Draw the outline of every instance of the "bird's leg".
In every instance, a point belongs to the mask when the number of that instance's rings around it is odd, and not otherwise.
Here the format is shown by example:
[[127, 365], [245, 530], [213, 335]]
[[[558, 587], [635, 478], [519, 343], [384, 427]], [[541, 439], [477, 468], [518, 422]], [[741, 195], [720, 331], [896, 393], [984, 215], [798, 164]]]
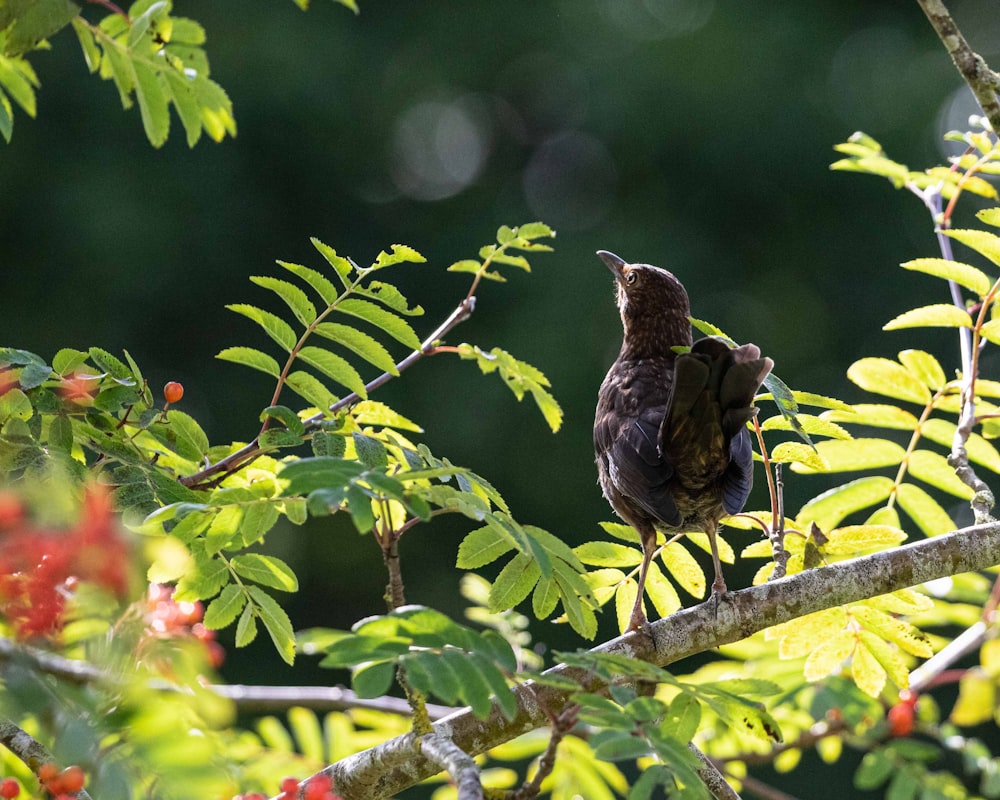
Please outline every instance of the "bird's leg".
[[727, 593], [727, 587], [723, 576], [716, 538], [717, 525], [712, 525], [708, 527], [707, 532], [710, 544], [715, 575], [712, 587], [712, 598], [717, 612], [719, 600]]
[[647, 530], [639, 530], [643, 556], [637, 581], [638, 585], [636, 599], [631, 614], [630, 622], [627, 631], [636, 631], [647, 625], [648, 621], [643, 608], [644, 588], [649, 565], [656, 550], [656, 532], [651, 528]]

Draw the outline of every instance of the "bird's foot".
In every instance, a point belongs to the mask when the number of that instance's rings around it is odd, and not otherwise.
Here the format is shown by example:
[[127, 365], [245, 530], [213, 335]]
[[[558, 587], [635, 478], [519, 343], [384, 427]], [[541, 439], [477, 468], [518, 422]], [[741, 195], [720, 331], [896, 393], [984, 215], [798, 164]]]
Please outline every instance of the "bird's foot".
[[641, 603], [637, 603], [632, 612], [629, 624], [625, 631], [627, 633], [643, 630], [649, 627], [649, 622], [643, 609]]
[[717, 618], [718, 615], [719, 603], [726, 598], [728, 590], [725, 582], [719, 575], [713, 583], [711, 596], [708, 601], [712, 603], [713, 613]]

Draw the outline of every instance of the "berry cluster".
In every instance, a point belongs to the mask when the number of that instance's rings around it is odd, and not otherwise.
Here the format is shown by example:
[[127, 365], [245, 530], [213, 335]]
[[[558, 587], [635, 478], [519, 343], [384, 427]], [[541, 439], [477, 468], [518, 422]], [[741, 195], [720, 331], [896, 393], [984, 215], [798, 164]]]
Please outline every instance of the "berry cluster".
[[[300, 782], [296, 777], [286, 777], [281, 782], [279, 800], [298, 800], [301, 795], [302, 800], [340, 800], [340, 796], [333, 792], [333, 780], [327, 775], [321, 773], [305, 782]], [[266, 800], [265, 795], [258, 793], [236, 795], [232, 800]]]
[[64, 610], [80, 580], [92, 581], [122, 598], [127, 590], [126, 558], [122, 557], [125, 545], [119, 534], [110, 494], [105, 487], [95, 484], [87, 488], [78, 522], [67, 530], [44, 529], [33, 524], [20, 497], [10, 492], [0, 492], [0, 613], [11, 623], [18, 638], [51, 637], [60, 632]]
[[164, 639], [186, 636], [192, 636], [203, 644], [210, 664], [217, 669], [224, 661], [225, 653], [221, 645], [215, 640], [216, 632], [205, 627], [202, 623], [204, 612], [204, 605], [197, 601], [177, 601], [173, 599], [174, 587], [162, 584], [151, 584], [148, 590], [145, 615], [147, 630], [155, 637]]
[[84, 772], [79, 766], [73, 765], [60, 771], [54, 763], [45, 763], [39, 768], [37, 776], [41, 784], [49, 794], [53, 796], [54, 800], [72, 800], [83, 789], [85, 782]]

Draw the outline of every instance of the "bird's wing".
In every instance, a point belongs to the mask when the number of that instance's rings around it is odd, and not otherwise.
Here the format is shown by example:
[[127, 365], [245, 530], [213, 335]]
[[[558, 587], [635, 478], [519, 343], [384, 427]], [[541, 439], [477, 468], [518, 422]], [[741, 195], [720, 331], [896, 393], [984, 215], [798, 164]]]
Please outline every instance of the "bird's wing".
[[607, 415], [595, 425], [595, 442], [599, 456], [603, 459], [610, 479], [616, 490], [652, 516], [667, 525], [679, 525], [682, 519], [667, 484], [675, 474], [672, 464], [661, 456], [657, 443], [658, 432], [664, 408], [646, 409], [640, 418], [624, 420]]

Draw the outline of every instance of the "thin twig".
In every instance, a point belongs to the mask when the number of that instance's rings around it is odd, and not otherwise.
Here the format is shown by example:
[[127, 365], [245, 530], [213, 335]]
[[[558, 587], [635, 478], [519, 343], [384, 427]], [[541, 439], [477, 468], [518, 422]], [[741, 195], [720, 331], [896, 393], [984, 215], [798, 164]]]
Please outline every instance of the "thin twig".
[[971, 49], [942, 0], [917, 0], [943, 44], [948, 51], [957, 69], [972, 91], [995, 132], [1000, 133], [1000, 104], [997, 97], [997, 91], [1000, 86], [1000, 75], [992, 70], [981, 56]]
[[[442, 338], [455, 327], [469, 318], [475, 309], [475, 296], [467, 296], [451, 313], [422, 343], [420, 347], [397, 364], [395, 372], [385, 372], [364, 386], [367, 395], [401, 373], [425, 356], [435, 354], [435, 343]], [[228, 456], [198, 472], [178, 479], [181, 484], [193, 489], [205, 489], [214, 487], [226, 476], [248, 465], [263, 452], [259, 444], [259, 436]], [[331, 406], [328, 411], [334, 414], [361, 400], [360, 394], [351, 393]], [[307, 431], [317, 430], [327, 417], [327, 413], [319, 413], [302, 421]]]
[[539, 760], [535, 774], [531, 781], [527, 781], [518, 789], [508, 795], [508, 800], [532, 800], [540, 794], [543, 781], [550, 775], [555, 766], [558, 748], [565, 736], [576, 724], [580, 705], [572, 704], [565, 709], [557, 716], [552, 716], [551, 733], [550, 738], [545, 750]]

